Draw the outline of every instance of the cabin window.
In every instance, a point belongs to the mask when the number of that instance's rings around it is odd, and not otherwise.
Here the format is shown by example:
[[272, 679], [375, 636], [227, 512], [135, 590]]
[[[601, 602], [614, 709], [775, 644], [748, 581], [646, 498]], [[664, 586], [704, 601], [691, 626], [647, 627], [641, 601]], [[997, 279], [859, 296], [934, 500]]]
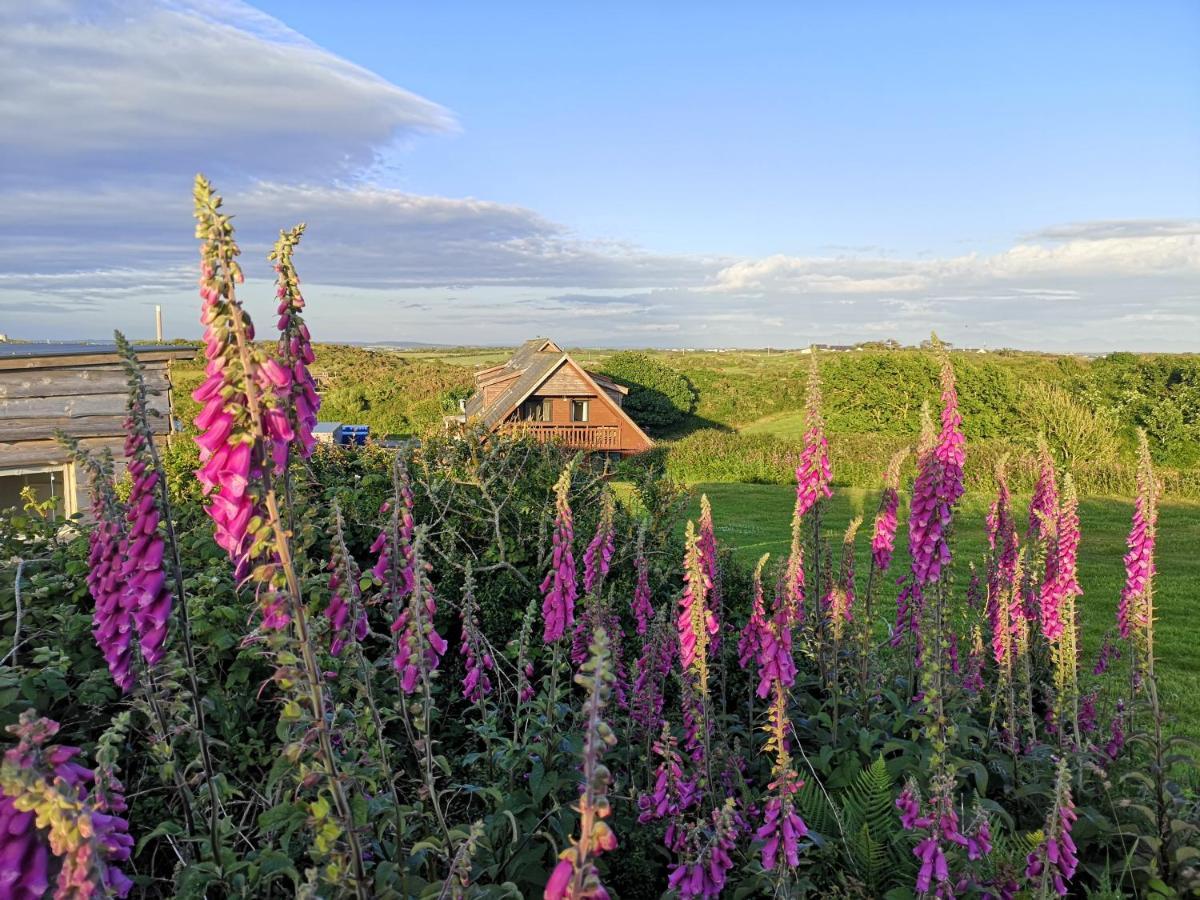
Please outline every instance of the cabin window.
[[551, 418], [551, 400], [544, 398], [534, 398], [524, 401], [521, 406], [519, 417], [521, 421], [534, 422], [549, 422]]
[[0, 470], [0, 509], [24, 507], [26, 491], [39, 503], [49, 501], [53, 502], [52, 514], [56, 517], [65, 517], [75, 513], [73, 472], [66, 466]]
[[589, 418], [589, 401], [585, 400], [571, 400], [571, 422], [588, 422]]

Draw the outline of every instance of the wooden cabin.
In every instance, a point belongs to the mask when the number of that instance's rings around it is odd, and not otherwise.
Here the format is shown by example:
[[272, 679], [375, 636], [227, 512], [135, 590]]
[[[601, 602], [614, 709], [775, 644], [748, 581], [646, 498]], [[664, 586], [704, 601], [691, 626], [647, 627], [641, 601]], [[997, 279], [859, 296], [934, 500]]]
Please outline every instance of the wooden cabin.
[[[126, 377], [114, 345], [47, 343], [0, 343], [0, 509], [21, 505], [21, 490], [30, 486], [41, 500], [56, 499], [58, 515], [67, 516], [89, 509], [88, 484], [54, 434], [59, 429], [79, 439], [83, 447], [97, 452], [109, 447], [120, 471], [123, 465], [124, 421], [126, 414]], [[147, 387], [160, 393], [149, 398], [150, 407], [163, 415], [151, 417], [152, 427], [161, 434], [168, 432], [170, 407], [168, 361], [196, 357], [195, 347], [163, 346], [136, 346], [135, 350], [146, 369]]]
[[601, 375], [586, 371], [550, 339], [537, 338], [524, 342], [508, 362], [476, 372], [475, 391], [465, 403], [460, 422], [478, 421], [495, 433], [526, 434], [542, 441], [561, 443], [564, 447], [622, 455], [631, 455], [649, 449], [654, 443], [622, 409], [628, 389]]

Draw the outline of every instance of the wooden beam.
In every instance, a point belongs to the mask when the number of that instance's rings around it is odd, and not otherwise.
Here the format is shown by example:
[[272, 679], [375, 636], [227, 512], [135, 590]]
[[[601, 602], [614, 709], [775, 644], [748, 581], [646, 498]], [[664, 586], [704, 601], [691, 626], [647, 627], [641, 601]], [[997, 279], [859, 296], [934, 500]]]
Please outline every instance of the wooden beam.
[[125, 416], [127, 400], [125, 393], [109, 393], [105, 394], [86, 394], [73, 396], [37, 397], [0, 400], [0, 436], [8, 435], [13, 420], [62, 419], [74, 419], [99, 416]]
[[[92, 366], [75, 369], [37, 369], [0, 371], [0, 400], [39, 397], [76, 396], [86, 394], [125, 393], [127, 385], [126, 377], [120, 366]], [[146, 377], [147, 388], [164, 393], [169, 386], [164, 363], [147, 366]]]
[[0, 436], [7, 442], [18, 442], [29, 440], [45, 439], [51, 437], [60, 429], [72, 436], [124, 436], [124, 414], [117, 415], [96, 415], [73, 417], [54, 417], [12, 418], [0, 420]]
[[[114, 353], [104, 353], [61, 355], [31, 356], [27, 357], [13, 356], [0, 357], [0, 370], [18, 370], [27, 369], [89, 367], [109, 365], [120, 362], [120, 357]], [[157, 362], [166, 362], [176, 359], [192, 359], [199, 352], [197, 348], [180, 348], [176, 350], [145, 351], [138, 353], [138, 358], [145, 364]]]
[[[0, 469], [60, 464], [69, 462], [69, 452], [55, 440], [13, 441], [0, 441]], [[106, 446], [111, 449], [115, 457], [120, 458], [123, 450], [124, 437], [105, 436], [103, 437], [85, 437], [80, 439], [80, 443], [84, 448], [95, 451], [99, 450]]]

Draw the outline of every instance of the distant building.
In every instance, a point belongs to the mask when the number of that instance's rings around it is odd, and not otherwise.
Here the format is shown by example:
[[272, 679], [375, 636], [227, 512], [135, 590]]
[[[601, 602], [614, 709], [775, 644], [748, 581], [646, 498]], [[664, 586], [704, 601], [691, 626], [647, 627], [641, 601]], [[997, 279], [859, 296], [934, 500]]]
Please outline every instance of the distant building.
[[622, 409], [628, 389], [601, 375], [586, 371], [550, 339], [538, 338], [525, 342], [507, 363], [476, 372], [476, 390], [462, 407], [462, 414], [449, 420], [455, 423], [480, 422], [492, 432], [532, 436], [541, 441], [560, 443], [565, 447], [628, 455], [648, 450], [654, 443]]
[[[120, 466], [125, 434], [123, 425], [126, 414], [126, 377], [113, 345], [49, 343], [17, 343], [0, 346], [0, 509], [20, 505], [22, 489], [31, 487], [40, 500], [56, 499], [59, 514], [67, 516], [88, 508], [88, 485], [55, 438], [57, 429], [77, 438], [86, 449], [97, 451], [109, 448]], [[169, 360], [194, 358], [195, 347], [165, 346], [136, 346], [135, 350], [146, 369], [147, 386], [162, 393], [150, 398], [150, 406], [163, 414], [150, 419], [157, 433], [167, 433], [170, 410]]]

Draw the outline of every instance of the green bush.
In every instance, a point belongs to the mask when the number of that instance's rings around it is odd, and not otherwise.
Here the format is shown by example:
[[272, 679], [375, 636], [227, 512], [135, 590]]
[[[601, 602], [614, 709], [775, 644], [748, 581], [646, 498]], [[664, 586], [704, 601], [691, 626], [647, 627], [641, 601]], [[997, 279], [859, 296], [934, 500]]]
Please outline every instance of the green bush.
[[622, 352], [609, 357], [604, 364], [602, 373], [631, 390], [624, 404], [625, 411], [641, 426], [651, 431], [661, 432], [678, 425], [696, 409], [697, 391], [687, 377], [647, 354], [636, 352]]

